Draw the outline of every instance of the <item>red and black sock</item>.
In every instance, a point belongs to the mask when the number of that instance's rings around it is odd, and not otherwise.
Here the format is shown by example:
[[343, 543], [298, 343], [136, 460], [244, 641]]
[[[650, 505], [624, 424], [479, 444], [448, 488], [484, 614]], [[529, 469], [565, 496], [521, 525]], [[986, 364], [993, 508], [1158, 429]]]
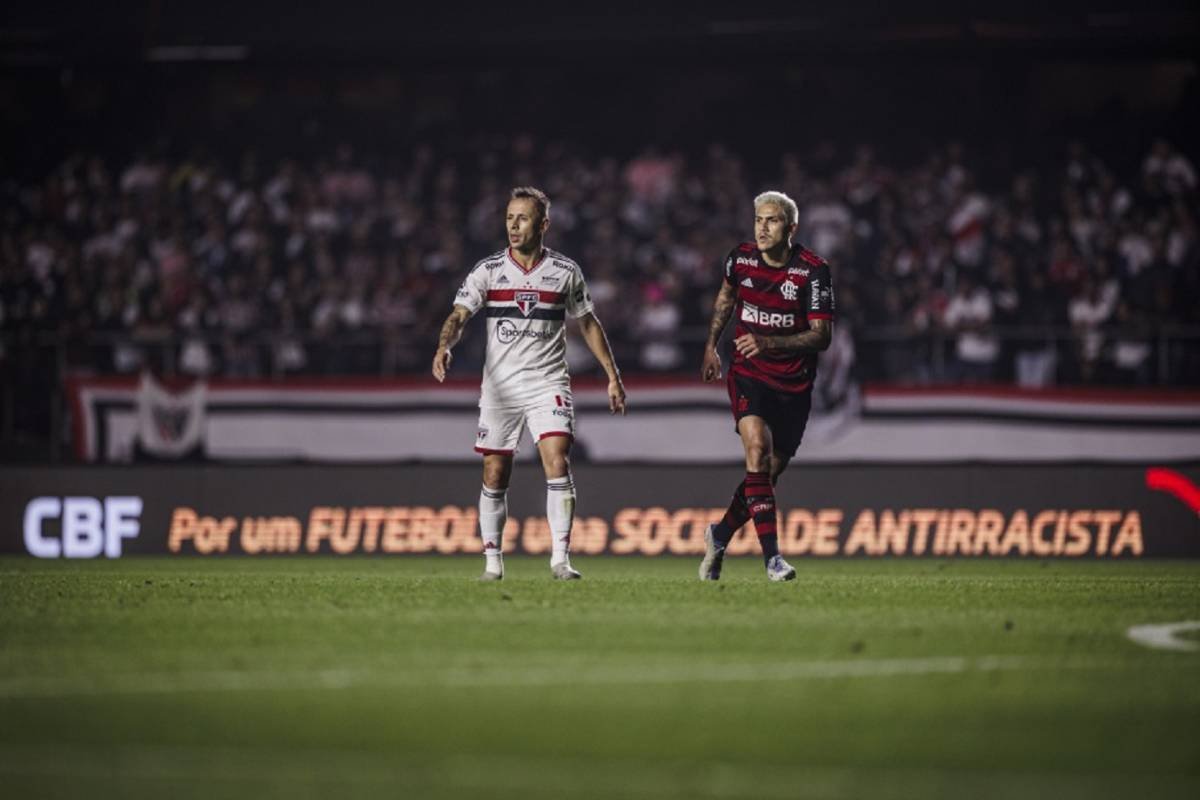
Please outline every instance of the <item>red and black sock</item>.
[[750, 518], [750, 512], [746, 504], [744, 491], [745, 487], [745, 480], [736, 489], [730, 504], [724, 516], [714, 529], [713, 538], [718, 545], [726, 547], [735, 534]]
[[748, 472], [744, 484], [744, 493], [746, 505], [753, 519], [765, 562], [779, 554], [776, 524], [776, 506], [773, 486], [768, 472]]

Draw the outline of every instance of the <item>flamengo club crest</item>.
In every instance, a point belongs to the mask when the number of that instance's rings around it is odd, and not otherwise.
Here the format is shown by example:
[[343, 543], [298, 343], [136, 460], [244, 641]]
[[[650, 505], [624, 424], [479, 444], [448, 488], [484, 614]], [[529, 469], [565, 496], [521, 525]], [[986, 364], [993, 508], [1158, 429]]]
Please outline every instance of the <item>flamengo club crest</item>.
[[514, 299], [524, 316], [529, 316], [531, 312], [536, 306], [539, 300], [539, 293], [536, 291], [516, 291], [514, 294]]
[[781, 291], [785, 299], [790, 301], [796, 299], [797, 295], [797, 286], [789, 280], [781, 284]]

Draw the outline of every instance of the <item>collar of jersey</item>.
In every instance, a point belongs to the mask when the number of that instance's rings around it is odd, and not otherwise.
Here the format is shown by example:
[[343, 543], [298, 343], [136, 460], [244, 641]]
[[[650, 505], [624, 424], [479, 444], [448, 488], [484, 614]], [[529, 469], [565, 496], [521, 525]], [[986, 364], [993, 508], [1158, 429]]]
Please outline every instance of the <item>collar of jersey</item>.
[[799, 245], [793, 244], [790, 249], [789, 254], [785, 262], [782, 266], [776, 267], [767, 263], [760, 248], [754, 248], [762, 267], [773, 270], [783, 270], [792, 267], [801, 249]]
[[541, 257], [527, 270], [513, 257], [511, 246], [506, 249], [506, 256], [509, 261], [526, 275], [530, 274], [538, 268], [546, 259], [548, 251], [543, 245]]

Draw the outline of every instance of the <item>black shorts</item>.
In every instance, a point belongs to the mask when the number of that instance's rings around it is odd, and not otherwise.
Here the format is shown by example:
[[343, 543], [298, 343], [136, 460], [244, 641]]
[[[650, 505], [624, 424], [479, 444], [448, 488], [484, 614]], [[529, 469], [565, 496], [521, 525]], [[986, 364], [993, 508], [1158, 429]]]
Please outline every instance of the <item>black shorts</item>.
[[731, 371], [728, 376], [727, 383], [735, 426], [743, 416], [758, 416], [764, 420], [771, 432], [774, 452], [789, 457], [794, 456], [802, 441], [811, 408], [812, 393], [811, 388], [803, 392], [793, 393], [778, 391], [760, 382], [740, 375], [736, 375]]

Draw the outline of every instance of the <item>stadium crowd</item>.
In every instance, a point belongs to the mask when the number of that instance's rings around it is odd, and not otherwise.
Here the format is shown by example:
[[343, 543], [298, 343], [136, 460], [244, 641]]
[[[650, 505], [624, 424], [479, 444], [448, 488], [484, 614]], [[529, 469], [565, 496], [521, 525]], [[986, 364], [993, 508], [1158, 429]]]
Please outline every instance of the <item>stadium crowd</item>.
[[[1118, 174], [1080, 140], [1047, 166], [1020, 171], [990, 186], [980, 179], [982, 155], [959, 143], [945, 143], [916, 164], [883, 164], [870, 146], [785, 155], [767, 174], [755, 174], [743, 157], [716, 144], [691, 155], [647, 150], [629, 159], [595, 154], [582, 146], [515, 135], [456, 149], [424, 143], [392, 159], [361, 156], [348, 144], [312, 161], [273, 160], [248, 151], [231, 164], [199, 150], [177, 156], [156, 148], [121, 164], [92, 153], [74, 153], [36, 185], [0, 184], [0, 330], [6, 358], [45, 333], [65, 341], [67, 367], [128, 374], [149, 364], [188, 375], [260, 376], [295, 373], [423, 373], [455, 288], [473, 262], [503, 246], [502, 220], [510, 186], [533, 183], [553, 198], [550, 244], [580, 261], [619, 360], [626, 370], [694, 372], [725, 252], [749, 234], [751, 197], [768, 187], [786, 190], [801, 206], [798, 238], [833, 263], [840, 326], [854, 334], [860, 372], [868, 378], [913, 381], [1013, 381], [1032, 386], [1068, 382], [1145, 383], [1154, 380], [1162, 325], [1200, 325], [1197, 171], [1188, 156], [1159, 139], [1132, 174]], [[481, 337], [469, 328], [462, 355], [468, 362], [481, 356]], [[1191, 362], [1175, 368], [1173, 382], [1197, 382], [1199, 369]]]

